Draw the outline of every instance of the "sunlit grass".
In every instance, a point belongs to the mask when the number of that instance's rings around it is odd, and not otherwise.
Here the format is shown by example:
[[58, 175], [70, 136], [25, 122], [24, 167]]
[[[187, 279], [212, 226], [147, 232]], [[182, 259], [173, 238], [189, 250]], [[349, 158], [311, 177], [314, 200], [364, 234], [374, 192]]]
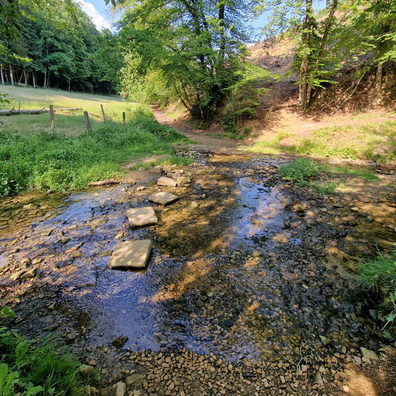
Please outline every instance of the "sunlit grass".
[[[61, 128], [62, 123], [73, 123], [84, 124], [83, 111], [90, 113], [92, 122], [103, 121], [102, 116], [101, 105], [103, 105], [107, 119], [118, 122], [122, 122], [122, 115], [125, 111], [127, 120], [133, 118], [136, 111], [143, 112], [147, 115], [152, 114], [149, 106], [135, 103], [131, 103], [125, 102], [120, 96], [110, 96], [79, 93], [48, 89], [2, 86], [0, 86], [0, 93], [8, 94], [8, 98], [11, 102], [10, 104], [4, 103], [0, 105], [0, 109], [40, 109], [44, 108], [49, 109], [50, 104], [57, 108], [81, 108], [83, 110], [64, 113], [56, 113], [55, 127]], [[44, 122], [49, 129], [49, 114], [39, 114], [37, 115], [26, 115], [22, 121], [27, 121], [33, 123]], [[16, 115], [7, 117], [1, 117], [0, 120], [12, 128]], [[60, 114], [69, 119], [68, 121], [60, 121]], [[17, 119], [16, 124], [22, 124]], [[78, 118], [72, 121], [74, 117]]]
[[[91, 116], [92, 132], [87, 131], [82, 111], [67, 114], [56, 113], [54, 134], [49, 131], [49, 114], [15, 115], [0, 118], [0, 196], [13, 195], [28, 190], [34, 189], [44, 191], [67, 191], [87, 187], [90, 182], [123, 175], [123, 166], [125, 162], [148, 156], [166, 155], [171, 157], [174, 152], [172, 144], [186, 139], [183, 135], [169, 127], [160, 124], [155, 121], [149, 107], [137, 104], [128, 104], [117, 98], [78, 94], [60, 91], [6, 87], [8, 93], [17, 95], [22, 107], [47, 107], [50, 103], [57, 107], [78, 107], [83, 105], [84, 110], [100, 109], [100, 103], [104, 103], [107, 117], [114, 113], [113, 120], [104, 122], [100, 117]], [[122, 124], [122, 111], [127, 113], [127, 122]]]
[[323, 128], [314, 131], [308, 136], [301, 136], [289, 134], [279, 133], [272, 140], [266, 139], [258, 141], [252, 146], [247, 149], [250, 151], [269, 154], [278, 154], [285, 153], [305, 155], [310, 155], [335, 158], [359, 159], [370, 160], [381, 163], [393, 162], [396, 158], [396, 121], [391, 120], [380, 123], [375, 123], [371, 122], [358, 126], [351, 125], [341, 126], [336, 125]]

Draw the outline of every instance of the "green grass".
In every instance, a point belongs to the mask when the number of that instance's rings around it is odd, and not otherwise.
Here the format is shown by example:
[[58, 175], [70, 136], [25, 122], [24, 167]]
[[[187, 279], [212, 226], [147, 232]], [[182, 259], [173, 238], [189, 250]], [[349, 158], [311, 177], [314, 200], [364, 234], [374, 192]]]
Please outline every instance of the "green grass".
[[342, 175], [349, 174], [368, 181], [372, 181], [376, 182], [381, 181], [376, 174], [369, 170], [356, 168], [352, 168], [344, 166], [333, 166], [323, 165], [314, 160], [302, 158], [299, 158], [292, 161], [288, 164], [280, 167], [279, 172], [280, 177], [294, 182], [301, 187], [309, 188], [313, 188], [322, 194], [327, 195], [331, 195], [335, 194], [338, 183], [334, 181], [323, 182], [319, 180], [314, 179], [321, 174], [325, 175], [330, 174]]
[[[100, 105], [104, 106], [106, 116], [112, 120], [122, 122], [122, 112], [130, 112], [135, 107], [143, 107], [134, 103], [128, 103], [118, 96], [113, 96], [97, 95], [65, 91], [50, 89], [32, 88], [5, 86], [0, 86], [0, 93], [8, 95], [8, 99], [11, 99], [11, 104], [0, 104], [0, 109], [10, 109], [14, 107], [16, 109], [34, 109], [49, 108], [50, 105], [54, 105], [55, 108], [61, 108], [80, 107], [85, 111], [102, 117]], [[30, 116], [31, 119], [35, 116]]]
[[344, 166], [330, 166], [332, 167], [327, 167], [327, 171], [331, 173], [342, 174], [347, 174], [351, 175], [356, 176], [364, 180], [371, 181], [380, 181], [380, 178], [372, 171], [365, 169], [352, 168]]
[[336, 183], [332, 182], [328, 183], [323, 183], [313, 179], [328, 169], [326, 167], [315, 161], [302, 158], [294, 160], [288, 164], [280, 167], [279, 172], [280, 177], [294, 182], [301, 187], [312, 188], [324, 195], [328, 195], [335, 194]]
[[384, 324], [383, 329], [385, 336], [394, 340], [396, 339], [396, 248], [394, 248], [392, 252], [388, 254], [381, 253], [374, 260], [365, 260], [359, 268], [359, 272], [362, 285], [368, 289], [376, 292], [380, 302], [378, 309], [378, 315]]
[[16, 332], [5, 327], [0, 327], [0, 396], [29, 395], [70, 395], [75, 396], [84, 394], [82, 384], [79, 378], [78, 372], [80, 364], [75, 356], [67, 354], [52, 341], [46, 339], [33, 343], [18, 335]]
[[315, 161], [302, 158], [298, 159], [294, 160], [288, 164], [280, 167], [279, 172], [280, 177], [283, 178], [298, 182], [304, 181], [310, 178], [314, 177], [318, 175], [326, 169], [322, 165]]
[[[0, 196], [14, 195], [28, 190], [55, 191], [68, 191], [87, 187], [90, 182], [113, 177], [120, 177], [123, 173], [122, 164], [137, 158], [165, 154], [172, 155], [173, 151], [172, 143], [186, 139], [183, 135], [169, 127], [157, 123], [153, 118], [149, 108], [135, 104], [131, 105], [117, 99], [113, 100], [108, 97], [109, 109], [115, 112], [128, 110], [128, 122], [125, 124], [113, 122], [94, 122], [92, 133], [86, 133], [82, 116], [55, 115], [55, 134], [49, 134], [48, 115], [13, 116], [1, 118], [0, 131]], [[91, 105], [94, 101], [96, 106], [103, 102], [103, 98], [90, 95], [65, 93], [61, 91], [45, 92], [40, 104], [45, 102], [69, 106], [78, 105], [79, 101], [84, 100]], [[13, 93], [18, 93], [20, 98], [32, 98], [43, 90], [12, 88]]]
[[182, 135], [168, 127], [158, 124], [155, 120], [141, 117], [132, 122], [125, 124], [106, 123], [99, 129], [76, 136], [68, 136], [64, 134], [51, 135], [45, 132], [30, 135], [22, 134], [10, 134], [0, 131], [0, 196], [13, 195], [29, 189], [61, 191], [65, 191], [87, 187], [88, 183], [97, 180], [121, 176], [123, 172], [121, 165], [129, 160], [149, 155], [173, 154], [172, 142], [183, 139]]
[[[352, 125], [340, 126], [336, 125], [319, 129], [315, 131], [308, 137], [301, 137], [280, 133], [272, 140], [263, 140], [256, 142], [253, 146], [249, 148], [249, 151], [273, 154], [286, 153], [338, 158], [359, 159], [371, 160], [380, 163], [387, 163], [396, 160], [396, 121], [388, 121], [380, 123], [374, 123], [370, 122], [366, 124], [357, 126]], [[284, 144], [283, 139], [292, 136], [293, 143]]]

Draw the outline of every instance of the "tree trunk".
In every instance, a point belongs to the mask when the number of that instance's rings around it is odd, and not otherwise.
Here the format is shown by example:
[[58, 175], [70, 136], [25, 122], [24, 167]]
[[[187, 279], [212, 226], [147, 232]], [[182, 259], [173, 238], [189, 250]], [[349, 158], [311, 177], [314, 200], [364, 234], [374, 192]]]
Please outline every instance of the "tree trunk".
[[32, 72], [32, 79], [33, 87], [36, 88], [36, 81], [34, 72]]
[[25, 70], [23, 71], [24, 77], [24, 82], [25, 80], [24, 84], [26, 88], [28, 84], [28, 76]]
[[375, 82], [373, 103], [376, 105], [380, 104], [380, 103], [382, 99], [382, 84], [383, 72], [383, 68], [382, 64], [379, 64], [377, 68], [376, 73]]
[[221, 39], [220, 46], [220, 60], [222, 63], [223, 66], [224, 64], [225, 52], [226, 48], [226, 44], [225, 25], [225, 20], [224, 22], [225, 16], [225, 3], [221, 1], [219, 8], [219, 15], [218, 13], [220, 32]]
[[48, 70], [49, 69], [45, 68], [44, 76], [43, 87], [44, 89], [47, 88], [47, 78]]
[[1, 81], [1, 85], [5, 85], [4, 76], [3, 67], [1, 63], [0, 68], [0, 73]]
[[308, 55], [305, 55], [302, 60], [300, 68], [300, 74], [299, 93], [299, 97], [300, 105], [303, 111], [306, 111], [308, 108], [310, 93], [309, 85], [307, 79], [308, 81], [308, 70], [309, 62]]
[[13, 71], [11, 64], [10, 66], [10, 70], [9, 74], [10, 72], [10, 77], [11, 85], [14, 86], [14, 82]]
[[302, 58], [299, 75], [299, 97], [301, 109], [305, 112], [308, 108], [311, 94], [312, 89], [309, 83], [309, 59], [311, 52], [311, 41], [313, 29], [314, 28], [312, 0], [305, 0], [305, 19], [302, 28], [302, 42], [301, 46]]

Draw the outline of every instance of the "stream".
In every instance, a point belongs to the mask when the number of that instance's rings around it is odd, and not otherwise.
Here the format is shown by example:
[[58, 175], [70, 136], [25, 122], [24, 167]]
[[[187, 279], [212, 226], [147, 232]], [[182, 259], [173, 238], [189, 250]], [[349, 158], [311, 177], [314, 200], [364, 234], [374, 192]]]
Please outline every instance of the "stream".
[[[179, 201], [168, 206], [156, 205], [148, 201], [148, 196], [159, 190], [150, 171], [141, 171], [137, 182], [30, 200], [17, 205], [5, 199], [0, 217], [0, 298], [17, 313], [17, 328], [29, 337], [55, 333], [74, 349], [121, 347], [130, 351], [156, 351], [184, 349], [200, 355], [212, 355], [236, 364], [242, 360], [274, 362], [299, 362], [305, 355], [317, 362], [328, 359], [329, 354], [352, 355], [362, 346], [376, 351], [381, 347], [383, 340], [373, 317], [372, 302], [358, 284], [354, 271], [357, 262], [378, 247], [386, 248], [396, 241], [394, 230], [372, 223], [367, 227], [367, 219], [351, 210], [351, 204], [317, 196], [299, 195], [290, 183], [279, 180], [278, 169], [287, 159], [218, 154], [205, 156], [183, 170], [193, 180], [190, 187], [160, 188], [180, 196]], [[147, 270], [138, 272], [108, 269], [111, 253], [120, 241], [152, 239], [154, 246]], [[160, 220], [158, 225], [131, 229], [126, 216], [127, 208], [153, 206]], [[358, 237], [364, 241], [364, 247], [360, 249]]]

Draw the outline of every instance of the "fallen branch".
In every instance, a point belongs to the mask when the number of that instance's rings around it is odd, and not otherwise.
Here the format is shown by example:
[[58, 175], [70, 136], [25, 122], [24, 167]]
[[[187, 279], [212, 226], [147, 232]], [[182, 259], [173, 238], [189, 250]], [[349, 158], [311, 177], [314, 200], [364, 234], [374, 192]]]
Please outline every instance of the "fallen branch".
[[89, 183], [89, 186], [92, 187], [97, 186], [101, 186], [115, 184], [119, 184], [119, 182], [114, 179], [108, 179], [106, 180], [98, 181]]
[[[4, 116], [20, 114], [38, 114], [45, 113], [49, 112], [49, 109], [43, 109], [45, 108], [41, 109], [18, 109], [4, 110], [0, 110], [0, 116], [2, 115]], [[73, 111], [82, 110], [82, 108], [58, 108], [53, 110], [56, 112], [57, 111]]]

